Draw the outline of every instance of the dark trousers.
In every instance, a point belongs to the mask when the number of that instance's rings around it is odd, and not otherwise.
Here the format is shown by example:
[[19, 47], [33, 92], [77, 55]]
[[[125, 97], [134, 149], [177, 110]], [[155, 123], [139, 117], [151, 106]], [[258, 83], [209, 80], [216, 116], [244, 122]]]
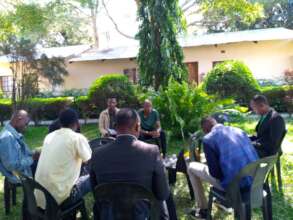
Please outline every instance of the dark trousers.
[[139, 137], [139, 140], [147, 142], [153, 140], [154, 140], [161, 150], [163, 154], [163, 158], [164, 157], [166, 156], [167, 148], [166, 134], [162, 129], [160, 132], [160, 137], [156, 138], [154, 138], [150, 135], [141, 134]]

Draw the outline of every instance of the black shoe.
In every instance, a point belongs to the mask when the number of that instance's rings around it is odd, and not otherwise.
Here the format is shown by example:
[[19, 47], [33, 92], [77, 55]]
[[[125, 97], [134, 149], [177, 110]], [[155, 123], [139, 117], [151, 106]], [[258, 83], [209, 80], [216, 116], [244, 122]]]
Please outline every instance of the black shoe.
[[207, 209], [200, 209], [198, 210], [193, 210], [188, 214], [190, 215], [194, 218], [201, 219], [206, 219], [207, 217]]

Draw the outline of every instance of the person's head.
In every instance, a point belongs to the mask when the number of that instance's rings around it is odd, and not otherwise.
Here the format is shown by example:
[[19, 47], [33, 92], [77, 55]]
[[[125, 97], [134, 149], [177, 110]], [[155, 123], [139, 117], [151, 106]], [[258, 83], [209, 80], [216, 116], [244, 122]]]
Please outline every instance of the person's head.
[[250, 100], [250, 105], [253, 111], [257, 114], [262, 115], [266, 114], [269, 110], [270, 108], [269, 103], [266, 97], [262, 95], [256, 95], [256, 97], [255, 95], [251, 101]]
[[206, 117], [201, 120], [201, 125], [202, 129], [205, 134], [208, 134], [217, 123], [217, 121], [212, 117]]
[[147, 98], [144, 102], [143, 107], [145, 113], [148, 114], [152, 111], [152, 102], [148, 99]]
[[76, 111], [70, 108], [68, 108], [60, 113], [59, 118], [59, 122], [60, 120], [61, 127], [65, 128], [69, 128], [75, 131], [76, 131], [79, 125], [78, 119], [78, 115]]
[[107, 106], [109, 110], [115, 110], [116, 106], [117, 106], [117, 102], [116, 98], [108, 98], [107, 101]]
[[23, 133], [28, 124], [30, 120], [28, 114], [25, 110], [17, 110], [12, 116], [10, 122], [11, 126], [15, 128], [18, 132]]
[[139, 117], [137, 113], [134, 109], [128, 108], [124, 108], [120, 110], [119, 111], [116, 116], [116, 127], [118, 134], [130, 134], [135, 136], [138, 137], [140, 132], [140, 121]]

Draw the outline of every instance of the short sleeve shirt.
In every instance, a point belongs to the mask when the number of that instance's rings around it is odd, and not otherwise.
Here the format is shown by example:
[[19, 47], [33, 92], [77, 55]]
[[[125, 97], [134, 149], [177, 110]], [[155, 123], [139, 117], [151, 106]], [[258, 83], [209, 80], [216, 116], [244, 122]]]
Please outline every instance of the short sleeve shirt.
[[[87, 140], [82, 134], [77, 133], [70, 129], [66, 128], [62, 128], [47, 135], [44, 142], [35, 177], [36, 181], [38, 182], [49, 191], [56, 200], [58, 204], [60, 204], [69, 197], [73, 186], [79, 178], [82, 162], [88, 161], [91, 157], [92, 152]], [[40, 191], [36, 191], [35, 194], [37, 199], [37, 203], [41, 208], [45, 208], [45, 199], [43, 195]]]
[[154, 108], [147, 117], [144, 114], [144, 112], [142, 108], [139, 112], [139, 114], [141, 121], [141, 128], [146, 131], [152, 131], [156, 129], [156, 122], [160, 120], [159, 118], [159, 114]]

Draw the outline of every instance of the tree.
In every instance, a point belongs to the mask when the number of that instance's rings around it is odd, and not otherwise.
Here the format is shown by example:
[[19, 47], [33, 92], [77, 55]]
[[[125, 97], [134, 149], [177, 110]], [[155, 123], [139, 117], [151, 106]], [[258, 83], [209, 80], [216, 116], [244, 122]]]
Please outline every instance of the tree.
[[246, 0], [200, 0], [201, 7], [201, 11], [203, 14], [203, 18], [201, 21], [201, 25], [207, 28], [208, 32], [215, 32], [236, 31], [240, 30], [247, 29], [254, 23], [259, 19], [263, 17], [263, 8], [262, 4], [258, 3], [259, 2], [252, 3]]
[[160, 86], [166, 87], [170, 78], [174, 78], [176, 81], [180, 82], [186, 79], [187, 71], [183, 61], [183, 54], [182, 49], [179, 45], [176, 38], [178, 33], [183, 30], [182, 17], [182, 13], [178, 5], [178, 0], [149, 0], [145, 1], [140, 1], [138, 12], [138, 19], [140, 22], [139, 30], [137, 37], [140, 43], [140, 47], [138, 57], [138, 62], [141, 84], [147, 86], [153, 86], [157, 91]]
[[29, 40], [23, 38], [11, 37], [0, 49], [9, 57], [12, 74], [13, 83], [12, 88], [12, 98], [13, 108], [16, 109], [18, 105], [23, 105], [27, 99], [34, 97], [39, 91], [39, 83], [41, 78], [47, 79], [50, 83], [54, 85], [58, 85], [63, 83], [63, 77], [68, 74], [65, 68], [65, 64], [64, 59], [56, 58], [52, 58], [48, 59], [44, 54], [40, 56], [37, 52], [35, 46], [37, 45]]
[[258, 20], [251, 26], [254, 28], [267, 28], [282, 27], [293, 28], [293, 1], [291, 0], [255, 0], [252, 2], [256, 2], [262, 4], [264, 8], [264, 17], [260, 19], [256, 19]]

